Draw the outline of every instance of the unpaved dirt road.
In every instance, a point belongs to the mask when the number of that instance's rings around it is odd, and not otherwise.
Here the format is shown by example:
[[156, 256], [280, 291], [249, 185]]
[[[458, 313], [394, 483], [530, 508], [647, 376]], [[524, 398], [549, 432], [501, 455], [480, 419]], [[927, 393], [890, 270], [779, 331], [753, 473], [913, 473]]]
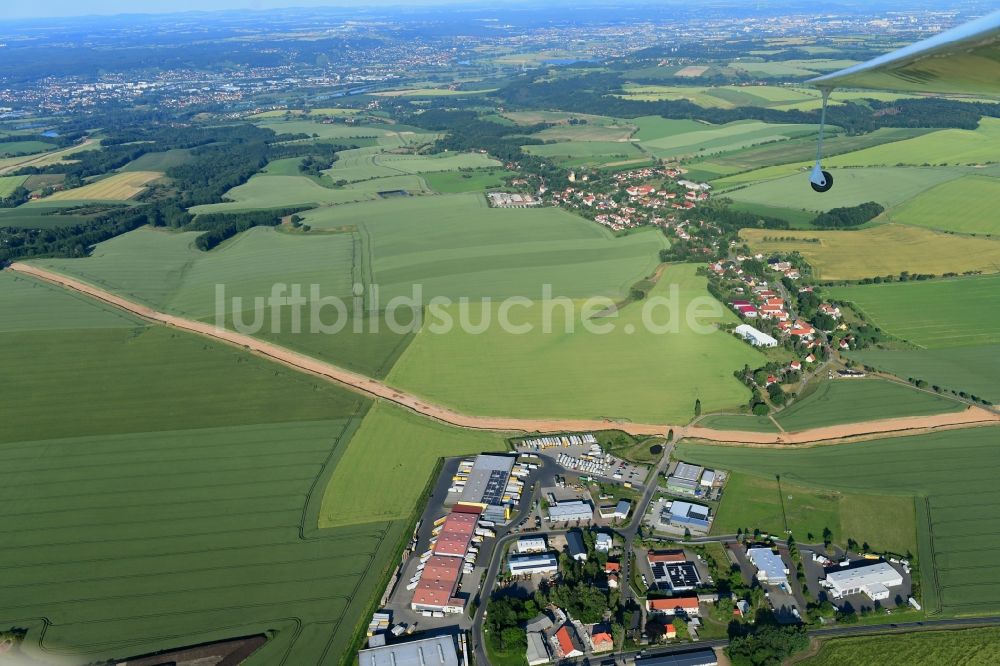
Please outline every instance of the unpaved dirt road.
[[145, 319], [233, 345], [287, 366], [343, 385], [358, 392], [389, 401], [421, 414], [458, 427], [486, 430], [532, 432], [560, 432], [596, 430], [614, 428], [636, 435], [663, 435], [672, 429], [676, 439], [691, 437], [715, 442], [764, 446], [830, 443], [882, 435], [903, 435], [1000, 423], [1000, 415], [978, 407], [970, 407], [963, 411], [922, 417], [908, 417], [853, 423], [794, 432], [772, 433], [716, 430], [695, 425], [649, 424], [624, 421], [573, 419], [530, 419], [468, 415], [427, 401], [374, 379], [250, 336], [202, 322], [160, 312], [79, 280], [34, 265], [13, 263], [9, 270], [67, 288], [116, 307]]

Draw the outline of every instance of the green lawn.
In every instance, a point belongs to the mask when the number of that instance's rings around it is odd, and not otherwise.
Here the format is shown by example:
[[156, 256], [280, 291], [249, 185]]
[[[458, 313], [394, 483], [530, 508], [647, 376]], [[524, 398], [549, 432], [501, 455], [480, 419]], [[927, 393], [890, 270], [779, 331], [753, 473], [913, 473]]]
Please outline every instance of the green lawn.
[[[690, 462], [770, 478], [780, 473], [782, 482], [851, 494], [917, 496], [918, 551], [924, 605], [933, 616], [940, 602], [944, 615], [1000, 613], [1000, 571], [993, 567], [998, 547], [993, 534], [1000, 522], [1000, 494], [993, 483], [1000, 468], [1000, 450], [996, 446], [997, 429], [988, 427], [813, 448], [789, 450], [739, 448], [681, 443], [674, 455]], [[858, 535], [866, 522], [877, 539], [881, 533], [890, 534], [899, 529], [894, 514], [882, 518], [882, 505], [872, 500], [858, 525], [849, 528]], [[861, 537], [850, 534], [834, 535], [835, 539]]]
[[867, 666], [895, 666], [899, 664], [961, 664], [965, 666], [988, 666], [1000, 662], [1000, 628], [994, 627], [964, 629], [826, 639], [817, 655], [798, 663], [804, 666], [838, 666], [863, 663]]
[[[705, 307], [691, 319], [701, 323], [732, 321], [733, 316], [707, 296], [704, 277], [695, 276], [695, 264], [669, 266], [646, 302], [630, 304], [608, 321], [614, 330], [606, 334], [588, 332], [580, 322], [578, 309], [572, 332], [567, 332], [565, 309], [549, 301], [512, 309], [509, 320], [521, 332], [505, 332], [499, 324], [497, 305], [485, 311], [489, 319], [483, 333], [467, 333], [458, 325], [439, 333], [444, 316], [460, 322], [457, 306], [441, 308], [441, 316], [428, 321], [388, 376], [391, 383], [471, 413], [531, 417], [623, 418], [651, 422], [686, 422], [693, 417], [694, 398], [700, 398], [705, 411], [731, 409], [748, 399], [747, 389], [731, 376], [734, 368], [761, 363], [761, 354], [728, 334], [717, 330], [703, 335], [688, 324], [684, 314], [695, 299]], [[677, 323], [676, 331], [653, 333], [642, 322], [645, 303], [657, 303], [661, 297], [676, 299], [675, 315], [660, 306], [646, 313], [655, 324]], [[467, 322], [478, 326], [483, 311], [476, 303]], [[550, 327], [546, 333], [544, 322], [546, 309], [550, 312]], [[532, 330], [521, 330], [526, 323]]]
[[410, 514], [423, 488], [420, 481], [428, 479], [437, 460], [443, 457], [505, 450], [506, 446], [502, 436], [488, 432], [459, 430], [427, 419], [387, 403], [378, 403], [368, 412], [346, 450], [331, 478], [323, 496], [319, 519], [320, 527], [336, 527], [366, 522], [402, 519]]
[[972, 234], [1000, 234], [1000, 221], [997, 217], [995, 206], [1000, 197], [1000, 178], [968, 176], [933, 187], [889, 212], [891, 219], [902, 223]]
[[942, 280], [850, 286], [833, 288], [830, 293], [834, 298], [854, 303], [873, 323], [892, 335], [903, 338], [920, 346], [934, 349], [967, 346], [980, 346], [1000, 343], [1000, 312], [991, 305], [1000, 288], [1000, 276], [983, 276]]
[[907, 350], [882, 350], [876, 349], [851, 352], [849, 358], [904, 378], [925, 379], [930, 385], [937, 385], [945, 389], [964, 392], [995, 402], [1000, 402], [1000, 345], [994, 345], [931, 349]]
[[950, 399], [887, 380], [862, 378], [864, 379], [838, 379], [822, 381], [812, 392], [774, 415], [779, 424], [787, 431], [797, 431], [845, 423], [906, 416], [920, 416], [961, 410], [965, 408], [964, 404]]
[[832, 531], [835, 541], [843, 545], [849, 537], [861, 543], [867, 542], [874, 549], [899, 553], [916, 552], [916, 528], [913, 497], [899, 495], [894, 496], [839, 492], [810, 486], [783, 479], [779, 483], [776, 478], [736, 472], [730, 478], [712, 528], [713, 534], [735, 534], [738, 529], [751, 532], [755, 529], [779, 536], [789, 529], [800, 543], [820, 543], [825, 527]]

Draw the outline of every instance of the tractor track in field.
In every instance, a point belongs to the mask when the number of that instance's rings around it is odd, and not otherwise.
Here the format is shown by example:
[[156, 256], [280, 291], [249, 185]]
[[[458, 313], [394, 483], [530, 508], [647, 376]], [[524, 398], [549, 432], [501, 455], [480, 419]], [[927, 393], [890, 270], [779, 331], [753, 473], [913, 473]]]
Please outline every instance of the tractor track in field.
[[237, 347], [299, 371], [334, 382], [370, 397], [383, 399], [420, 414], [457, 427], [482, 430], [529, 432], [563, 432], [617, 429], [633, 435], [664, 435], [672, 429], [675, 439], [693, 438], [712, 442], [764, 447], [829, 444], [891, 436], [911, 435], [943, 430], [1000, 424], [1000, 414], [972, 405], [964, 411], [917, 417], [904, 417], [844, 424], [792, 432], [769, 433], [719, 430], [692, 425], [638, 423], [608, 419], [533, 419], [469, 415], [453, 410], [369, 377], [259, 339], [211, 324], [161, 312], [77, 279], [37, 266], [16, 262], [8, 270], [80, 293], [149, 321], [192, 333]]

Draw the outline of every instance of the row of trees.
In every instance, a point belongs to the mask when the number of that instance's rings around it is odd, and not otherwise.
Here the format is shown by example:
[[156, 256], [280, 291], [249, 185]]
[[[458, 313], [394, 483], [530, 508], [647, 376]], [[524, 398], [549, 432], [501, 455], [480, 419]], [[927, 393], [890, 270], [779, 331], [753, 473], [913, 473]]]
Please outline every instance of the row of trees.
[[834, 208], [817, 216], [812, 222], [815, 226], [827, 228], [846, 228], [859, 226], [873, 219], [885, 211], [884, 207], [876, 202], [871, 201], [854, 206]]

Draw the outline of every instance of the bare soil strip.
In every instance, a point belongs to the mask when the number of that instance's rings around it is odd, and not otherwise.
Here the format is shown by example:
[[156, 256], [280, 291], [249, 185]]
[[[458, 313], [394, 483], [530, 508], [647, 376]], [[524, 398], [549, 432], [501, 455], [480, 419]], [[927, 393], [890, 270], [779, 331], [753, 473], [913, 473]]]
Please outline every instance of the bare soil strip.
[[714, 442], [764, 446], [832, 443], [881, 435], [917, 434], [934, 430], [1000, 424], [1000, 415], [985, 409], [971, 406], [964, 411], [921, 417], [905, 417], [847, 424], [795, 432], [770, 433], [716, 430], [695, 425], [648, 424], [604, 419], [528, 419], [469, 415], [432, 403], [371, 378], [253, 337], [206, 323], [160, 312], [79, 280], [36, 266], [17, 262], [11, 265], [10, 270], [70, 289], [121, 309], [149, 321], [169, 326], [239, 347], [294, 369], [335, 382], [368, 396], [384, 399], [423, 415], [458, 427], [487, 430], [531, 432], [567, 432], [609, 429], [619, 429], [634, 435], [664, 435], [672, 429], [676, 439], [690, 437]]

